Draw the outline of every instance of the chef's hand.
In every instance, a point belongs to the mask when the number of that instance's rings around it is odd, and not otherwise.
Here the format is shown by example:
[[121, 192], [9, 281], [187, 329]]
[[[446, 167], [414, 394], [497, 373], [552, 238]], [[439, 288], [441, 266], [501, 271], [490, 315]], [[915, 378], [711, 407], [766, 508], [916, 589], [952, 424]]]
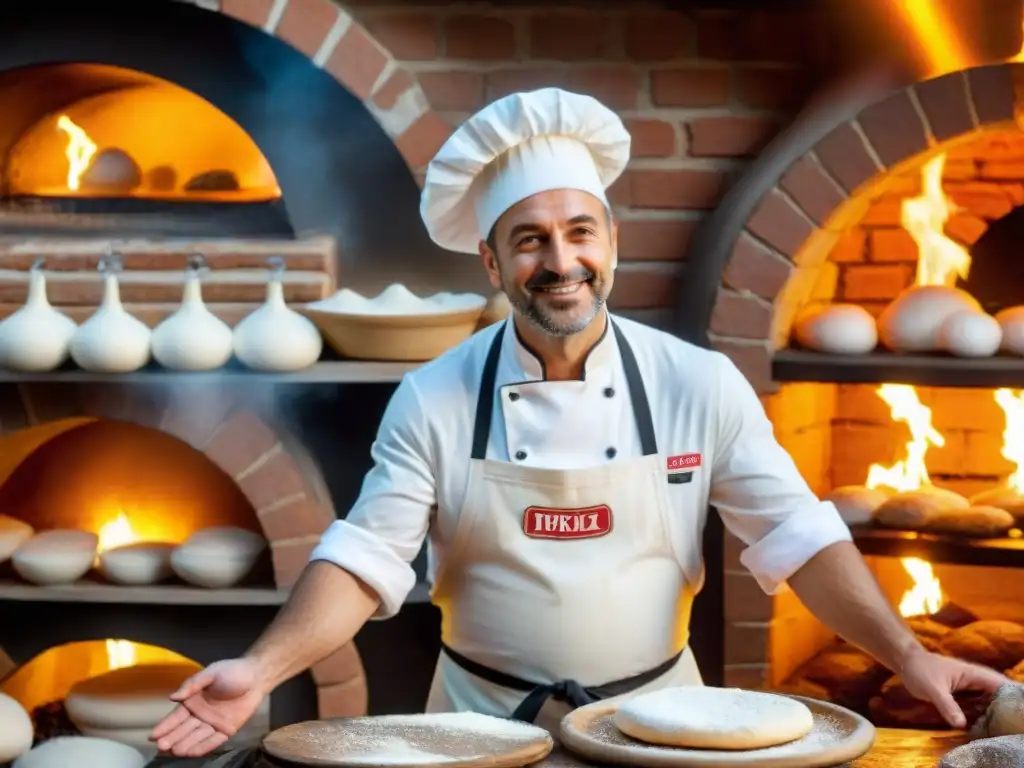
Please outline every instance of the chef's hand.
[[990, 668], [935, 654], [918, 647], [910, 652], [900, 671], [901, 681], [909, 693], [917, 698], [932, 703], [951, 727], [955, 729], [964, 729], [967, 724], [966, 717], [953, 695], [957, 691], [975, 691], [994, 694], [1000, 686], [1013, 682], [1003, 675]]
[[253, 715], [267, 694], [259, 685], [255, 661], [244, 658], [216, 662], [185, 681], [170, 698], [179, 703], [175, 710], [156, 726], [150, 736], [161, 752], [168, 752], [179, 757], [197, 757], [205, 755], [223, 744], [241, 728]]

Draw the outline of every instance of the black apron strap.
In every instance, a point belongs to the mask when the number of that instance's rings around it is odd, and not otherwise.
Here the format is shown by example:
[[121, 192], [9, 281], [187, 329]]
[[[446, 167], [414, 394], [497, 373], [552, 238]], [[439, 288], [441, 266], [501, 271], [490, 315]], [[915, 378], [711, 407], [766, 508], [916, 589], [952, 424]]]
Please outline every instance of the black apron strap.
[[682, 655], [683, 650], [654, 668], [631, 677], [588, 688], [573, 680], [565, 680], [550, 684], [537, 684], [490, 668], [469, 659], [442, 643], [443, 652], [459, 666], [471, 674], [495, 685], [529, 693], [513, 713], [510, 719], [533, 723], [548, 699], [552, 698], [576, 708], [605, 699], [634, 691], [660, 677], [673, 668]]
[[[618, 325], [609, 319], [618, 345], [635, 421], [639, 435], [643, 456], [656, 455], [658, 451], [653, 419], [646, 390], [634, 352]], [[496, 334], [485, 361], [479, 391], [474, 425], [471, 458], [479, 460], [486, 458], [494, 407], [497, 370], [505, 329], [504, 323]]]

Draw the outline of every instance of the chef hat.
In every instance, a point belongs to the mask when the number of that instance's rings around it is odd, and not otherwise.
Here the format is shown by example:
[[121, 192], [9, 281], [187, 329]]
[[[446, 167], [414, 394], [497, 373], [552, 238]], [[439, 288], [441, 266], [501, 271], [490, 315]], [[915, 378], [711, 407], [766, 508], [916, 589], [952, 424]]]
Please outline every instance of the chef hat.
[[557, 189], [578, 189], [592, 194], [607, 205], [605, 190], [619, 177], [629, 160], [630, 136], [618, 115], [593, 98], [552, 87], [529, 92], [513, 94], [493, 102], [462, 124], [444, 144], [429, 165], [421, 198], [421, 214], [431, 238], [440, 246], [457, 252], [476, 253], [479, 240], [487, 237], [498, 218], [513, 205], [537, 193]]

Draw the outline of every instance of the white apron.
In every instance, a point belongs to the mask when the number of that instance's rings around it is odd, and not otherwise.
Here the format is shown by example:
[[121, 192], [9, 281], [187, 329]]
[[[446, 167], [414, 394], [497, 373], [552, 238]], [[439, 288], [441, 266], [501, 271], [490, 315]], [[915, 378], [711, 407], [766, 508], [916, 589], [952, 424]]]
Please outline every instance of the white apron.
[[[615, 695], [676, 685], [703, 684], [688, 642], [692, 595], [670, 538], [667, 458], [658, 452], [650, 408], [635, 357], [624, 336], [609, 318], [617, 340], [644, 456], [640, 458], [616, 460], [600, 467], [565, 470], [526, 467], [485, 459], [495, 401], [495, 381], [503, 334], [497, 333], [486, 360], [478, 401], [466, 501], [434, 582], [432, 600], [442, 611], [442, 649], [426, 711], [471, 711], [535, 722], [557, 734], [558, 721], [572, 708]], [[561, 382], [542, 382], [532, 386], [559, 386]]]

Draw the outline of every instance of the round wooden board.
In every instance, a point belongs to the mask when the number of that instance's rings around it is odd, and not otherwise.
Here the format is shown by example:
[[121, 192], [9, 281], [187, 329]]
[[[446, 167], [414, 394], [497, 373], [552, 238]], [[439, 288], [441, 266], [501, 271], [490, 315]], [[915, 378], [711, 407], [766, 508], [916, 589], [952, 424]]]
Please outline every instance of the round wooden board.
[[657, 746], [635, 740], [621, 733], [614, 724], [613, 715], [621, 699], [604, 701], [582, 707], [568, 714], [561, 723], [561, 741], [564, 747], [586, 759], [625, 766], [637, 766], [645, 768], [822, 768], [841, 765], [856, 759], [866, 753], [874, 745], [875, 727], [864, 718], [837, 705], [797, 696], [791, 697], [809, 706], [814, 717], [814, 729], [807, 736], [791, 743], [763, 749], [738, 751], [689, 749]]
[[338, 768], [398, 768], [402, 766], [421, 768], [519, 768], [543, 759], [553, 749], [553, 740], [547, 731], [533, 725], [468, 713], [439, 713], [433, 714], [343, 718], [299, 723], [283, 727], [263, 737], [262, 748], [269, 755], [292, 764]]

